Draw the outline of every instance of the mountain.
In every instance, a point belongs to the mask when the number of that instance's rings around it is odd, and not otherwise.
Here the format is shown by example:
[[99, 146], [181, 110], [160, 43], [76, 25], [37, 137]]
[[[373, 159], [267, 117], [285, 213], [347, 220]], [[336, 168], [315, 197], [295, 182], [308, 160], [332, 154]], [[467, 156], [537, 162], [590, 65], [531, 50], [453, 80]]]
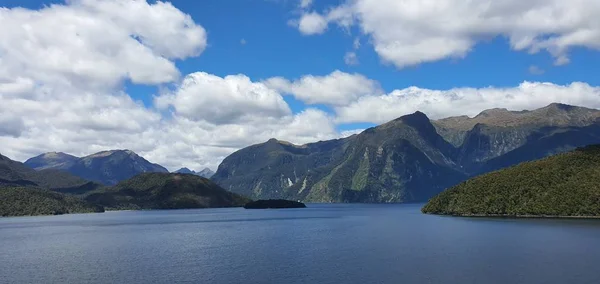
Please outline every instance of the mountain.
[[59, 169], [63, 170], [68, 168], [74, 164], [79, 158], [62, 152], [50, 152], [28, 159], [24, 164], [36, 170], [51, 169]]
[[346, 138], [300, 145], [296, 145], [274, 139], [239, 150], [225, 158], [211, 179], [228, 190], [257, 199], [285, 199], [315, 202], [402, 202], [425, 201], [441, 191], [470, 177], [523, 162], [541, 158], [588, 145], [600, 143], [600, 110], [591, 109], [560, 104], [552, 104], [546, 107], [530, 111], [509, 111], [505, 109], [486, 110], [475, 117], [462, 116], [430, 121], [426, 115], [420, 112], [405, 116]]
[[[505, 109], [492, 109], [484, 111], [472, 118], [465, 116], [453, 117], [432, 121], [438, 132], [448, 141], [459, 148], [460, 153], [457, 162], [463, 166], [467, 171], [480, 173], [499, 167], [484, 165], [490, 161], [516, 150], [531, 148], [535, 144], [535, 148], [544, 152], [534, 156], [526, 156], [521, 159], [516, 160], [504, 158], [505, 162], [494, 161], [490, 163], [502, 164], [505, 166], [537, 158], [591, 144], [598, 140], [600, 133], [596, 129], [600, 124], [600, 114], [599, 110], [554, 103], [545, 107], [531, 111], [509, 111]], [[574, 137], [570, 142], [553, 136]], [[557, 139], [561, 141], [553, 142], [547, 141]], [[508, 154], [516, 158], [520, 155]], [[543, 143], [545, 147], [538, 148]]]
[[93, 205], [78, 198], [61, 193], [62, 192], [69, 192], [78, 193], [97, 189], [99, 185], [82, 179], [60, 170], [48, 169], [37, 171], [26, 166], [22, 163], [12, 160], [0, 154], [0, 216], [54, 215], [72, 213], [103, 212], [103, 208], [99, 206]]
[[104, 212], [104, 209], [100, 206], [94, 205], [75, 197], [43, 189], [32, 187], [26, 187], [0, 186], [0, 216], [4, 217], [9, 216], [24, 216], [47, 215], [54, 215], [76, 213], [81, 213]]
[[449, 189], [432, 198], [421, 210], [426, 213], [467, 216], [600, 216], [600, 145], [594, 145], [531, 162], [526, 162], [512, 167], [475, 177]]
[[80, 178], [63, 171], [51, 169], [46, 169], [37, 171], [24, 165], [24, 164], [10, 159], [0, 154], [0, 185], [27, 186], [37, 186], [54, 190], [71, 189], [83, 186], [89, 186], [89, 181]]
[[202, 177], [209, 178], [213, 176], [214, 174], [214, 173], [211, 169], [207, 168], [204, 168], [202, 171], [198, 172], [191, 170], [185, 167], [175, 171], [174, 173], [191, 174], [197, 175]]
[[280, 198], [313, 202], [407, 202], [423, 200], [465, 178], [465, 174], [459, 171], [453, 161], [457, 153], [456, 148], [439, 136], [427, 117], [423, 113], [417, 112], [347, 138], [320, 142], [299, 146], [273, 139], [261, 144], [248, 147], [232, 154], [223, 161], [212, 179], [226, 189], [258, 199]]
[[104, 188], [90, 193], [84, 198], [89, 202], [113, 209], [169, 209], [194, 208], [239, 207], [245, 205], [250, 199], [227, 191], [205, 178], [190, 174], [160, 173], [144, 173], [119, 183], [115, 186]]
[[168, 172], [168, 170], [160, 165], [151, 163], [142, 157], [129, 150], [112, 150], [99, 152], [85, 157], [72, 159], [70, 155], [61, 155], [57, 153], [46, 153], [28, 160], [24, 163], [32, 168], [55, 169], [62, 170], [79, 177], [87, 180], [101, 183], [107, 185], [113, 185], [121, 181], [132, 177], [140, 173], [151, 172]]

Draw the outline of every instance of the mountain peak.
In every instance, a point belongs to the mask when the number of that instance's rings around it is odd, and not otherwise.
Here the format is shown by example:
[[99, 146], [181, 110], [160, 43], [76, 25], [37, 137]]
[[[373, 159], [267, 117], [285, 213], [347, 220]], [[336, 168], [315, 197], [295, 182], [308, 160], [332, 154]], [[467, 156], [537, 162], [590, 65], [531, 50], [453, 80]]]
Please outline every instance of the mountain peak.
[[504, 114], [510, 113], [510, 111], [508, 109], [504, 108], [491, 108], [493, 109], [488, 109], [483, 111], [479, 113], [476, 117], [489, 116], [499, 115]]
[[211, 169], [207, 167], [202, 170], [198, 172], [192, 170], [186, 167], [184, 167], [180, 169], [175, 171], [174, 173], [189, 174], [191, 174], [207, 178], [210, 178], [214, 173]]
[[394, 120], [395, 121], [403, 122], [404, 123], [408, 125], [413, 127], [417, 127], [431, 124], [430, 120], [429, 119], [425, 113], [418, 111], [416, 111], [416, 112], [402, 116]]
[[575, 109], [579, 107], [561, 103], [552, 103], [542, 109], [550, 110], [554, 110], [567, 111], [567, 112]]

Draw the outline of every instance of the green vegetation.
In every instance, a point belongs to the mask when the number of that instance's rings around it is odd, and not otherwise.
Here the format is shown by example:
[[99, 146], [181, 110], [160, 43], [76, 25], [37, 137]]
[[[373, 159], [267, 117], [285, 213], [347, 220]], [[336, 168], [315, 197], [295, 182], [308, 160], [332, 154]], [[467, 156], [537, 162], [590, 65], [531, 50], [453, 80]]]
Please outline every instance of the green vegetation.
[[66, 195], [42, 189], [30, 187], [15, 187], [9, 186], [7, 187], [0, 187], [0, 216], [23, 216], [46, 215], [56, 215], [74, 213], [104, 212], [104, 209], [100, 206], [93, 205], [82, 200], [76, 197]]
[[86, 195], [85, 199], [92, 203], [101, 205], [108, 209], [126, 210], [153, 209], [211, 208], [220, 207], [241, 207], [251, 200], [242, 196], [227, 191], [205, 178], [190, 174], [150, 173], [144, 173], [122, 182], [113, 187], [109, 187], [90, 192]]
[[552, 104], [536, 110], [514, 111], [495, 109], [484, 111], [475, 117], [461, 116], [431, 121], [425, 114], [417, 112], [368, 129], [359, 134], [336, 140], [323, 141], [302, 145], [295, 145], [274, 139], [239, 150], [226, 158], [211, 179], [228, 190], [257, 199], [279, 198], [309, 202], [421, 202], [429, 199], [447, 188], [476, 175], [568, 151], [584, 146], [600, 143], [600, 110], [557, 104]]
[[571, 152], [560, 154], [540, 160], [529, 162], [473, 178], [449, 189], [432, 198], [421, 210], [425, 213], [466, 216], [600, 216], [600, 145], [596, 145], [578, 149]]

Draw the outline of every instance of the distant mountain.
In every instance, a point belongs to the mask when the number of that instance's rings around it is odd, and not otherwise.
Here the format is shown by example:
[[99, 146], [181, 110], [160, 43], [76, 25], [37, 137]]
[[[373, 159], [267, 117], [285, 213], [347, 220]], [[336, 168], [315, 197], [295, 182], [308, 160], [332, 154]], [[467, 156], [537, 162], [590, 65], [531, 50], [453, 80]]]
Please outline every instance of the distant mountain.
[[59, 192], [64, 192], [79, 193], [97, 189], [101, 185], [87, 181], [63, 171], [51, 169], [46, 169], [37, 171], [28, 167], [21, 163], [0, 155], [0, 216], [50, 215], [73, 213], [98, 212], [102, 212], [104, 208], [88, 203], [73, 196], [72, 197]]
[[423, 201], [469, 177], [497, 169], [567, 151], [583, 146], [600, 143], [600, 110], [591, 109], [560, 104], [552, 104], [546, 107], [531, 111], [510, 111], [503, 109], [486, 110], [473, 118], [462, 116], [430, 121], [425, 114], [419, 112], [396, 119], [347, 138], [300, 145], [295, 145], [274, 139], [242, 149], [225, 158], [211, 179], [228, 190], [257, 199], [280, 198], [316, 202], [402, 202]]
[[539, 160], [522, 164], [476, 177], [459, 184], [432, 198], [421, 210], [426, 213], [467, 216], [600, 216], [600, 145], [596, 145], [578, 149], [574, 151], [557, 155]]
[[204, 168], [202, 171], [198, 172], [191, 170], [185, 167], [175, 171], [174, 173], [191, 174], [197, 175], [202, 177], [209, 178], [213, 176], [215, 172], [208, 168]]
[[0, 186], [0, 216], [4, 217], [9, 216], [24, 216], [47, 215], [55, 215], [75, 213], [81, 213], [104, 212], [103, 207], [91, 204], [76, 197], [34, 187], [26, 187]]
[[62, 152], [50, 152], [28, 159], [25, 163], [27, 166], [37, 170], [50, 169], [67, 169], [73, 165], [79, 158]]
[[47, 153], [27, 160], [24, 164], [33, 168], [54, 169], [62, 170], [84, 179], [101, 183], [107, 185], [112, 185], [141, 173], [150, 172], [168, 172], [168, 170], [160, 165], [151, 163], [142, 157], [129, 150], [113, 150], [109, 151], [104, 151], [84, 157], [72, 159], [73, 156], [57, 153]]
[[205, 178], [190, 174], [162, 173], [144, 173], [119, 183], [115, 186], [105, 188], [89, 193], [85, 199], [89, 202], [103, 206], [109, 209], [169, 209], [194, 208], [239, 207], [245, 205], [250, 199], [227, 191]]
[[[600, 125], [600, 114], [599, 110], [554, 103], [542, 108], [531, 111], [509, 111], [505, 109], [493, 109], [484, 111], [472, 119], [466, 116], [454, 117], [438, 120], [432, 122], [440, 135], [459, 148], [459, 162], [468, 171], [483, 172], [477, 168], [495, 168], [485, 165], [487, 162], [523, 147], [528, 148], [533, 144], [540, 144], [539, 140], [556, 139], [551, 137], [555, 135], [566, 136], [572, 136], [564, 132], [586, 132], [582, 137], [579, 133], [577, 139], [568, 142], [550, 143], [545, 147], [537, 149], [547, 153], [533, 157], [527, 156], [523, 159], [505, 161], [505, 166], [520, 162], [543, 157], [547, 155], [595, 143], [600, 135], [594, 128]], [[558, 144], [551, 148], [549, 144]]]
[[5, 185], [22, 186], [26, 185], [37, 186], [45, 188], [59, 190], [73, 188], [86, 185], [90, 182], [75, 176], [63, 171], [51, 169], [46, 169], [38, 171], [26, 166], [22, 163], [10, 159], [0, 154], [0, 185]]

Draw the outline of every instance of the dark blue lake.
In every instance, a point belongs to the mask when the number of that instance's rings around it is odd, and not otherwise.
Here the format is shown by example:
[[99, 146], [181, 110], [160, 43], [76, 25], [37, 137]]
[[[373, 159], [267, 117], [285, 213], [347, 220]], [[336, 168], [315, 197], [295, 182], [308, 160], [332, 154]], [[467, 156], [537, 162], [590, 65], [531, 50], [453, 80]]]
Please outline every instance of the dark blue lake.
[[423, 215], [419, 212], [420, 205], [319, 205], [303, 209], [265, 210], [223, 209], [113, 212], [98, 214], [8, 218], [0, 218], [0, 283], [308, 283], [600, 283], [600, 220], [524, 220], [444, 217]]

